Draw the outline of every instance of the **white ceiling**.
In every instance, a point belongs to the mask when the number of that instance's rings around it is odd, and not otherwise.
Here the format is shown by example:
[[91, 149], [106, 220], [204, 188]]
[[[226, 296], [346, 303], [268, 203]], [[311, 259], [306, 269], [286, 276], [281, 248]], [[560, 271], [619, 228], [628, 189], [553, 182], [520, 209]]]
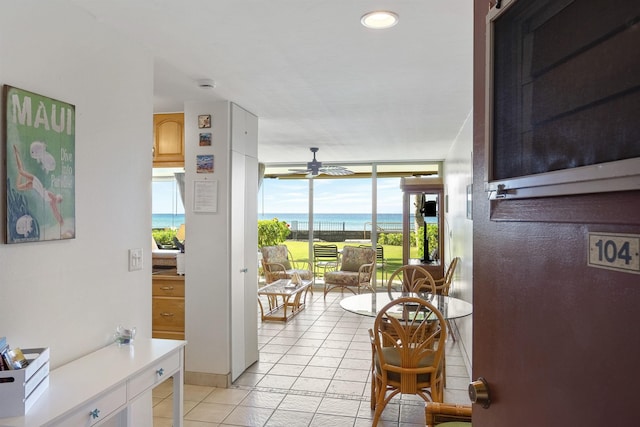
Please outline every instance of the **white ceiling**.
[[[155, 112], [183, 111], [183, 101], [225, 99], [238, 104], [259, 117], [259, 161], [267, 163], [297, 163], [311, 160], [310, 147], [320, 147], [317, 159], [326, 163], [347, 161], [442, 160], [472, 111], [472, 0], [91, 0], [69, 0], [105, 24], [113, 27], [149, 50], [155, 56]], [[387, 30], [370, 30], [360, 24], [361, 15], [375, 9], [393, 10], [400, 16], [399, 24]], [[213, 79], [216, 83], [215, 89], [201, 89], [196, 82], [201, 79]]]

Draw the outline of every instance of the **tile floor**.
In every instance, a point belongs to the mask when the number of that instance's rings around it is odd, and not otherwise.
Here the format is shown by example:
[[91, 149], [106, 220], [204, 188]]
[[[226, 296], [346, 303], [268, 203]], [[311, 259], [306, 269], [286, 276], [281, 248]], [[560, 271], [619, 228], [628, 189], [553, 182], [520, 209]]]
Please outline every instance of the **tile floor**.
[[[259, 321], [258, 332], [260, 358], [227, 389], [192, 385], [184, 385], [184, 427], [243, 426], [257, 427], [262, 426], [305, 427], [309, 426], [354, 427], [372, 426], [373, 412], [370, 408], [370, 372], [371, 350], [368, 333], [374, 319], [346, 312], [339, 304], [341, 293], [329, 294], [324, 302], [321, 290], [316, 290], [314, 295], [308, 294], [306, 309], [286, 323]], [[395, 396], [384, 411], [379, 427], [405, 427], [424, 426], [424, 402], [414, 396]], [[470, 378], [457, 344], [448, 338], [446, 351], [447, 383], [444, 397], [447, 402], [468, 403], [467, 388]], [[171, 380], [155, 387], [153, 394], [154, 427], [171, 426]]]

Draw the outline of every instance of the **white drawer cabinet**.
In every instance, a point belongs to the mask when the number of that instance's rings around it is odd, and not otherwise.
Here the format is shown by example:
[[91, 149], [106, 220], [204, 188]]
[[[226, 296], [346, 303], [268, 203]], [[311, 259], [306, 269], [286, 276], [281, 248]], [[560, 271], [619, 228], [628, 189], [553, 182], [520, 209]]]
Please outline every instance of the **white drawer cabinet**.
[[151, 425], [152, 419], [145, 420], [136, 419], [131, 408], [142, 400], [136, 398], [149, 390], [168, 377], [173, 377], [173, 426], [179, 427], [183, 426], [183, 382], [185, 341], [160, 339], [136, 339], [132, 345], [112, 344], [51, 371], [49, 377], [49, 386], [24, 416], [8, 418], [0, 418], [0, 427], [32, 427], [36, 426], [57, 427], [83, 427], [98, 426], [109, 420], [120, 419], [122, 424], [131, 427]]
[[121, 384], [114, 389], [107, 392], [73, 410], [71, 415], [51, 424], [52, 427], [67, 427], [76, 426], [89, 427], [109, 418], [120, 409], [124, 408], [127, 401], [127, 391], [126, 384]]
[[149, 368], [146, 369], [142, 372], [131, 379], [128, 387], [130, 399], [134, 398], [141, 393], [158, 384], [179, 370], [180, 366], [180, 354], [174, 354], [163, 359]]

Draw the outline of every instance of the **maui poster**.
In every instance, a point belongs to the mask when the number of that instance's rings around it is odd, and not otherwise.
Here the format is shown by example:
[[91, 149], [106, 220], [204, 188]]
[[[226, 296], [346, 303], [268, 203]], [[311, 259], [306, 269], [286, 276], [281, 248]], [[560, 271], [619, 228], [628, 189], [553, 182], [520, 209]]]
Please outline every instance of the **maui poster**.
[[3, 133], [5, 166], [6, 202], [6, 243], [14, 243], [71, 239], [75, 237], [75, 109], [73, 105], [17, 88], [5, 85], [3, 89]]

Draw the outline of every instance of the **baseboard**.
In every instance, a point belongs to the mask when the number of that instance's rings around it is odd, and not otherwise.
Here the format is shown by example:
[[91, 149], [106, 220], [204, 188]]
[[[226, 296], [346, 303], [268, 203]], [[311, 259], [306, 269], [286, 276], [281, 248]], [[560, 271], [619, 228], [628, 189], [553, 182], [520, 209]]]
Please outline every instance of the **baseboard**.
[[198, 372], [189, 371], [185, 371], [184, 382], [185, 384], [205, 386], [215, 387], [222, 388], [229, 388], [231, 384], [231, 374], [217, 374]]

